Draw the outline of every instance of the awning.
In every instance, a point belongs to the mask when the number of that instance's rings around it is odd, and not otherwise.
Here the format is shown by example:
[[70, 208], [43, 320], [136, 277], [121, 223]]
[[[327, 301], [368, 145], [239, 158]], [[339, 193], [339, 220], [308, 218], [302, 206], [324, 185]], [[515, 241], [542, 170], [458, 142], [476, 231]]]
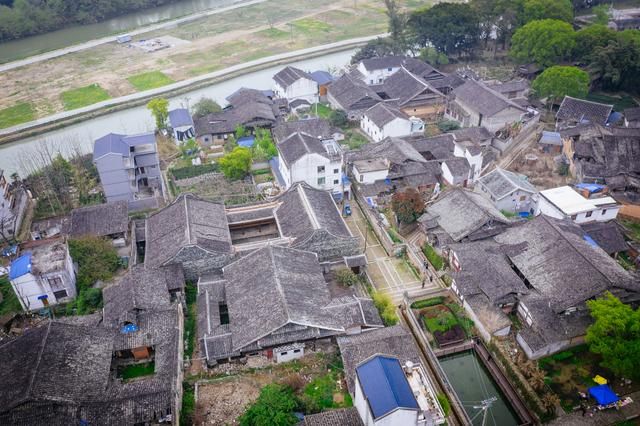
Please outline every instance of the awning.
[[619, 398], [608, 385], [598, 385], [588, 389], [591, 396], [597, 401], [599, 405], [608, 405], [619, 401]]

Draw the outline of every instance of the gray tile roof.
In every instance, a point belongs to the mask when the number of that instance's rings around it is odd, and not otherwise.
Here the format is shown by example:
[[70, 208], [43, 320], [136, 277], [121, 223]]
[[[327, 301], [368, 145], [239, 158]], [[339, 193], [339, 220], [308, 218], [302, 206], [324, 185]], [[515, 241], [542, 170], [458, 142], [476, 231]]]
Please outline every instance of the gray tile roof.
[[103, 204], [74, 209], [71, 213], [71, 224], [69, 234], [75, 237], [85, 235], [105, 236], [122, 233], [126, 233], [128, 229], [128, 204], [125, 200], [112, 203]]
[[353, 108], [358, 104], [362, 105], [362, 108], [367, 108], [372, 106], [376, 103], [382, 101], [379, 95], [370, 87], [360, 80], [348, 74], [345, 74], [329, 86], [328, 92], [340, 105], [344, 109], [348, 111]]
[[329, 122], [326, 120], [319, 118], [312, 118], [294, 121], [287, 121], [280, 123], [274, 127], [272, 132], [277, 143], [280, 142], [297, 132], [301, 132], [316, 138], [330, 138], [334, 132]]
[[232, 335], [233, 349], [238, 350], [273, 332], [290, 323], [311, 327], [325, 328], [338, 331], [343, 330], [341, 322], [321, 308], [329, 303], [330, 295], [322, 274], [322, 270], [315, 254], [276, 246], [266, 246], [225, 267], [223, 271], [227, 283], [225, 287]]
[[402, 325], [391, 326], [373, 330], [369, 330], [357, 335], [343, 336], [337, 338], [337, 341], [343, 361], [345, 374], [349, 391], [353, 395], [355, 391], [355, 369], [358, 364], [374, 355], [379, 354], [394, 356], [403, 364], [407, 361], [412, 361], [415, 365], [420, 364], [421, 360], [418, 348], [412, 336], [406, 328]]
[[450, 236], [453, 241], [460, 241], [474, 232], [480, 229], [489, 223], [502, 224], [508, 224], [510, 223], [492, 203], [480, 195], [472, 192], [468, 190], [456, 187], [451, 190], [446, 192], [436, 201], [427, 208], [427, 212], [434, 217], [437, 217], [438, 225]]
[[147, 245], [145, 263], [153, 267], [159, 266], [169, 261], [185, 246], [197, 246], [206, 251], [220, 253], [230, 253], [232, 249], [230, 233], [223, 204], [205, 201], [191, 194], [181, 194], [173, 203], [150, 216], [147, 221]]
[[460, 141], [462, 142], [467, 141], [475, 143], [479, 145], [485, 146], [490, 144], [493, 136], [489, 130], [484, 127], [470, 127], [456, 130], [452, 132], [456, 141]]
[[269, 104], [261, 102], [244, 102], [223, 111], [212, 113], [200, 118], [196, 119], [195, 126], [196, 137], [209, 134], [218, 134], [233, 133], [238, 125], [249, 126], [256, 125], [270, 127], [276, 122], [276, 117], [273, 104]]
[[93, 157], [94, 161], [103, 156], [112, 153], [121, 155], [126, 157], [130, 157], [130, 148], [140, 145], [149, 144], [156, 145], [155, 133], [152, 132], [135, 135], [124, 135], [112, 133], [106, 135], [94, 141], [94, 146]]
[[361, 61], [365, 68], [369, 71], [386, 69], [392, 67], [400, 67], [405, 61], [406, 57], [402, 56], [386, 56], [382, 57], [377, 57], [365, 59]]
[[453, 157], [454, 147], [455, 149], [454, 138], [453, 134], [443, 134], [431, 137], [426, 137], [420, 136], [418, 137], [404, 138], [408, 143], [424, 157], [431, 160], [435, 159], [442, 160]]
[[335, 409], [324, 411], [318, 414], [306, 415], [303, 420], [296, 426], [363, 426], [364, 424], [361, 419], [356, 407], [351, 407], [349, 408]]
[[636, 121], [640, 121], [640, 107], [635, 107], [633, 108], [628, 108], [624, 110], [624, 115], [626, 120], [630, 122]]
[[352, 161], [372, 159], [382, 158], [386, 159], [392, 163], [400, 164], [408, 161], [423, 162], [427, 161], [414, 146], [413, 141], [408, 143], [406, 139], [393, 138], [385, 138], [382, 142], [374, 144], [367, 144], [358, 151], [349, 154], [349, 160]]
[[381, 89], [389, 98], [395, 100], [400, 107], [412, 101], [419, 104], [433, 102], [434, 99], [444, 101], [444, 95], [433, 87], [428, 85], [424, 80], [412, 74], [402, 67], [401, 69], [396, 72], [385, 80]]
[[283, 236], [297, 238], [305, 238], [315, 231], [321, 229], [325, 229], [335, 237], [350, 238], [351, 235], [330, 193], [326, 191], [315, 189], [304, 183], [296, 183], [277, 199], [283, 203], [275, 211], [276, 218]]
[[538, 191], [524, 176], [499, 168], [497, 168], [480, 178], [477, 184], [487, 189], [491, 195], [493, 195], [496, 200], [500, 200], [508, 196], [517, 190], [520, 190], [534, 194]]
[[287, 66], [273, 76], [274, 81], [279, 85], [285, 89], [296, 81], [300, 79], [307, 79], [315, 81], [310, 74], [304, 71], [297, 68], [291, 66]]
[[603, 125], [606, 123], [614, 106], [575, 98], [569, 96], [565, 96], [556, 114], [556, 119], [577, 123], [587, 122], [589, 123]]
[[409, 120], [408, 116], [397, 108], [384, 102], [380, 102], [367, 110], [364, 114], [367, 117], [377, 126], [381, 128], [395, 119], [398, 118], [405, 120]]
[[447, 167], [455, 179], [456, 178], [468, 178], [470, 169], [470, 164], [466, 158], [461, 158], [455, 157], [457, 158], [452, 158], [448, 159], [443, 162]]
[[580, 140], [574, 143], [574, 148], [576, 155], [576, 160], [581, 164], [583, 176], [590, 177], [607, 178], [623, 175], [640, 177], [640, 137], [636, 136], [630, 136], [606, 135], [605, 136], [589, 138], [581, 137]]
[[454, 89], [452, 93], [454, 94], [455, 98], [461, 101], [477, 112], [482, 114], [487, 117], [491, 116], [510, 107], [526, 113], [526, 110], [512, 101], [506, 98], [501, 94], [491, 89], [482, 83], [474, 80], [467, 80], [464, 84]]
[[626, 241], [618, 225], [614, 222], [610, 222], [606, 223], [602, 222], [593, 222], [582, 224], [581, 227], [586, 234], [590, 236], [605, 252], [611, 255], [620, 252], [628, 250], [629, 246]]
[[337, 151], [331, 154], [327, 150], [326, 146], [322, 139], [300, 132], [296, 132], [277, 144], [277, 148], [281, 158], [290, 166], [307, 154], [318, 154], [330, 160], [332, 159], [339, 160], [340, 156], [338, 145], [334, 143], [333, 146]]
[[503, 94], [516, 91], [524, 91], [528, 90], [530, 86], [528, 80], [521, 79], [519, 80], [513, 80], [508, 82], [493, 84], [489, 84], [488, 87], [495, 91]]
[[554, 312], [559, 313], [586, 300], [614, 287], [640, 290], [639, 282], [633, 283], [633, 277], [601, 249], [591, 246], [584, 238], [584, 232], [576, 225], [569, 221], [561, 221], [541, 215], [523, 225], [514, 227], [495, 237], [498, 244], [521, 245], [521, 250], [508, 255], [511, 261], [527, 279], [538, 295], [544, 298], [547, 304]]
[[193, 120], [189, 111], [185, 108], [180, 108], [169, 111], [169, 121], [172, 128], [175, 128], [187, 126], [193, 126]]

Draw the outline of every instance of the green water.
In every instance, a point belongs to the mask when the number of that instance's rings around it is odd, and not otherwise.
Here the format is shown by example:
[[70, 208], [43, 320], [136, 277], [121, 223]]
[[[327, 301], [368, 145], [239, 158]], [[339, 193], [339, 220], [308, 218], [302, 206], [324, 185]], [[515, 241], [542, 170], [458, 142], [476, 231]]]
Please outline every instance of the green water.
[[498, 398], [487, 411], [485, 425], [490, 426], [505, 426], [518, 425], [519, 421], [517, 416], [513, 411], [508, 401], [504, 396], [474, 351], [467, 351], [447, 356], [439, 359], [441, 365], [467, 413], [472, 420], [474, 425], [483, 425], [483, 414], [480, 409], [473, 407], [481, 405], [481, 401], [494, 397]]

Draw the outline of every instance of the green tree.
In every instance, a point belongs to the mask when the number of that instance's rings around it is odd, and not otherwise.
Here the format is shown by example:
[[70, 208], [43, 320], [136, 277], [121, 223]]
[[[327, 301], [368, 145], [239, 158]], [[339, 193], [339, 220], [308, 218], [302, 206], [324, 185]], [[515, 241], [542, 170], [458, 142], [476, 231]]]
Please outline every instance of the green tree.
[[404, 52], [407, 48], [407, 43], [405, 35], [407, 17], [400, 9], [395, 0], [384, 0], [386, 10], [385, 10], [389, 23], [389, 37], [393, 42], [394, 52], [399, 54]]
[[193, 105], [192, 109], [193, 115], [197, 118], [199, 118], [215, 112], [220, 112], [222, 109], [220, 105], [212, 99], [207, 97], [202, 97]]
[[573, 6], [570, 0], [525, 0], [522, 21], [524, 24], [535, 20], [554, 19], [564, 21], [569, 23], [573, 23]]
[[408, 224], [415, 222], [420, 217], [424, 211], [424, 201], [420, 193], [416, 190], [412, 188], [408, 188], [403, 192], [396, 192], [393, 196], [391, 206], [399, 221], [403, 223]]
[[588, 73], [576, 67], [570, 66], [553, 66], [548, 68], [533, 81], [532, 88], [539, 98], [548, 98], [550, 108], [559, 101], [566, 95], [579, 98], [585, 98], [589, 90], [590, 78]]
[[120, 264], [118, 254], [112, 243], [108, 239], [92, 236], [85, 236], [78, 238], [69, 240], [69, 249], [71, 257], [78, 265], [78, 270], [76, 280], [76, 285], [79, 290], [84, 290], [90, 288], [98, 281], [108, 281], [112, 279]]
[[420, 9], [411, 14], [408, 21], [408, 25], [414, 36], [415, 42], [418, 46], [423, 47], [431, 45], [441, 52], [449, 56], [455, 54], [470, 54], [478, 43], [480, 35], [480, 22], [474, 10], [468, 3], [438, 3], [432, 7]]
[[355, 64], [365, 59], [388, 56], [397, 54], [399, 49], [391, 38], [387, 37], [388, 38], [377, 38], [369, 41], [354, 54], [351, 59], [351, 64]]
[[329, 116], [329, 120], [332, 126], [343, 128], [348, 125], [348, 117], [345, 111], [339, 109], [337, 110], [332, 110]]
[[616, 39], [611, 41], [605, 46], [594, 48], [593, 53], [589, 57], [589, 69], [593, 81], [598, 85], [605, 89], [612, 90], [618, 90], [620, 89], [638, 92], [637, 77], [640, 72], [640, 31], [634, 30], [626, 30], [616, 34]]
[[571, 25], [563, 21], [547, 19], [547, 20], [532, 21], [516, 31], [512, 38], [512, 44], [510, 53], [512, 57], [521, 63], [534, 62], [541, 66], [545, 67], [553, 65], [569, 58], [575, 46], [575, 33]]
[[586, 339], [591, 352], [602, 355], [602, 366], [609, 369], [619, 377], [640, 379], [640, 370], [638, 366], [638, 354], [640, 354], [640, 309], [633, 309], [608, 292], [604, 297], [586, 302], [594, 322], [587, 330]]
[[257, 158], [269, 160], [278, 154], [277, 149], [272, 139], [271, 132], [265, 129], [259, 128], [256, 131], [255, 140], [253, 149], [254, 153], [254, 158]]
[[234, 134], [236, 140], [249, 135], [250, 133], [242, 124], [238, 124], [235, 129]]
[[428, 46], [421, 49], [419, 55], [420, 59], [434, 66], [441, 65], [445, 65], [449, 63], [449, 60], [446, 54], [439, 52], [433, 47]]
[[593, 21], [594, 24], [607, 25], [609, 21], [609, 5], [603, 4], [592, 8], [592, 12], [595, 16], [595, 19]]
[[258, 398], [239, 419], [240, 426], [264, 426], [268, 425], [279, 426], [291, 426], [297, 424], [298, 420], [293, 413], [298, 406], [298, 403], [291, 389], [282, 385], [276, 384], [269, 384], [262, 388]]
[[156, 127], [158, 130], [163, 129], [167, 127], [168, 111], [169, 101], [163, 98], [154, 98], [147, 103], [147, 108], [152, 114], [156, 122]]
[[225, 176], [229, 179], [236, 180], [244, 178], [249, 172], [251, 167], [252, 157], [251, 151], [247, 148], [241, 147], [235, 147], [232, 151], [224, 155], [219, 161], [220, 168]]
[[581, 29], [576, 32], [576, 44], [573, 55], [576, 60], [581, 61], [587, 60], [596, 48], [604, 47], [612, 41], [616, 39], [616, 32], [613, 30], [603, 25], [599, 25], [590, 25]]

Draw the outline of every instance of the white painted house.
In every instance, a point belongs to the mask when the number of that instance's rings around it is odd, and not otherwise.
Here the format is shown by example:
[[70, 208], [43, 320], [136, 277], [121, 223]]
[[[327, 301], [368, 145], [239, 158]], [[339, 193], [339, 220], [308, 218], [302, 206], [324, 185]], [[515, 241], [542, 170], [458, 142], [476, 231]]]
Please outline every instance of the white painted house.
[[314, 137], [302, 132], [295, 132], [276, 145], [279, 153], [278, 162], [278, 169], [287, 189], [297, 182], [305, 182], [314, 188], [331, 191], [336, 194], [349, 191], [348, 184], [343, 183], [342, 177], [343, 159], [342, 151], [338, 143], [334, 140]]
[[186, 108], [180, 108], [169, 111], [169, 120], [173, 133], [174, 141], [178, 144], [192, 138], [195, 138], [195, 132], [194, 123], [190, 113]]
[[12, 287], [18, 298], [22, 307], [26, 311], [32, 311], [66, 302], [76, 297], [76, 278], [72, 260], [66, 242], [60, 239], [54, 240], [43, 240], [12, 262], [9, 276]]
[[363, 76], [363, 81], [368, 85], [374, 85], [381, 84], [390, 76], [399, 70], [406, 58], [402, 56], [384, 56], [386, 57], [381, 57], [365, 59], [358, 64], [357, 69]]
[[399, 109], [385, 103], [381, 102], [366, 110], [360, 122], [361, 129], [375, 142], [379, 142], [388, 137], [397, 137], [408, 136], [414, 134], [420, 134], [424, 132], [424, 123], [421, 119], [414, 117], [410, 117]]
[[352, 169], [355, 180], [359, 183], [366, 184], [370, 184], [387, 178], [390, 164], [385, 158], [376, 158], [374, 159], [358, 160], [353, 162]]
[[291, 103], [296, 100], [303, 100], [311, 104], [318, 102], [319, 90], [318, 84], [310, 74], [295, 67], [287, 66], [272, 77], [275, 83], [274, 88], [274, 93], [277, 98], [286, 98]]
[[604, 222], [615, 219], [621, 207], [612, 197], [608, 196], [593, 198], [586, 198], [569, 186], [563, 186], [561, 187], [540, 191], [538, 205], [536, 215], [542, 214], [560, 219], [566, 218], [570, 218], [577, 224], [596, 221], [600, 222]]
[[457, 140], [454, 144], [454, 156], [457, 157], [466, 159], [470, 167], [468, 177], [471, 182], [477, 181], [480, 177], [483, 165], [483, 156], [482, 149], [479, 145], [467, 143], [458, 143]]

